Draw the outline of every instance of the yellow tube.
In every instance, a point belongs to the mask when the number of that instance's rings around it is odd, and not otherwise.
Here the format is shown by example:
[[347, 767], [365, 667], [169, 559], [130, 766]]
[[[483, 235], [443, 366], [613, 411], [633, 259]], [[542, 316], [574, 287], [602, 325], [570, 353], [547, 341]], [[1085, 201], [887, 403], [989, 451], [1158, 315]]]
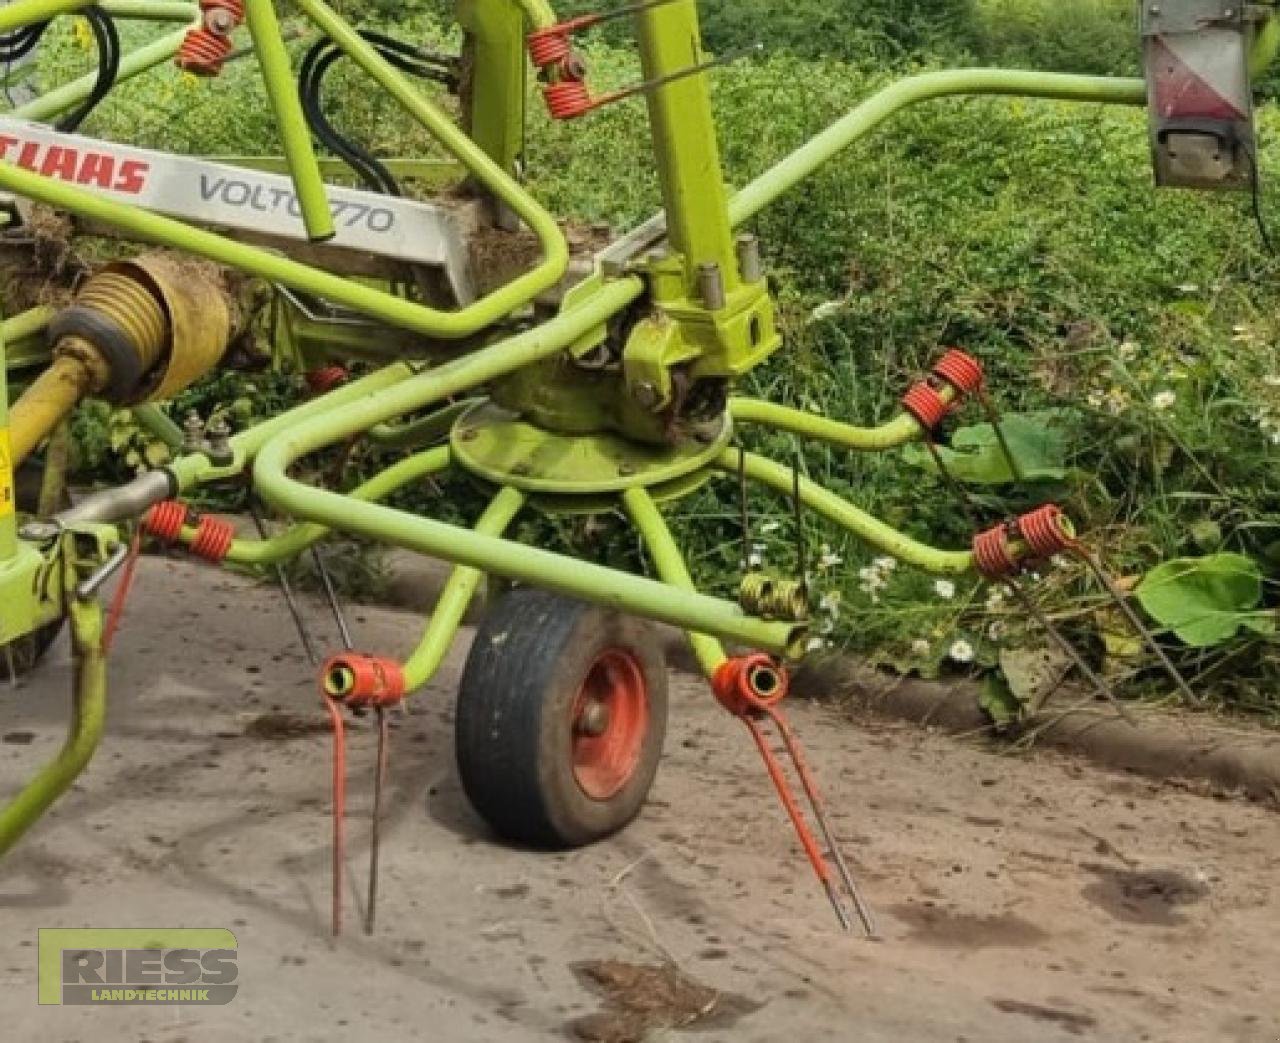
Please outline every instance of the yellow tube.
[[10, 427], [12, 462], [16, 467], [45, 440], [94, 387], [94, 373], [81, 357], [76, 355], [61, 355], [31, 384], [14, 405], [10, 413]]

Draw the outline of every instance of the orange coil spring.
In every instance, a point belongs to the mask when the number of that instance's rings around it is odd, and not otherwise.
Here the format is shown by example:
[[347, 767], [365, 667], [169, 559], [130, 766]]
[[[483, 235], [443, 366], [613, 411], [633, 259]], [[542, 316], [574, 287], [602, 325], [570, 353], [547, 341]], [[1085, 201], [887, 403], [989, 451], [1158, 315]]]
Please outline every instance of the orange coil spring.
[[582, 80], [567, 79], [556, 83], [545, 85], [543, 90], [548, 109], [552, 117], [559, 120], [566, 120], [580, 117], [592, 111], [603, 103], [603, 99], [593, 97], [586, 82]]
[[1077, 542], [1066, 524], [1065, 513], [1056, 504], [1048, 504], [1023, 516], [1018, 521], [1018, 531], [1027, 543], [1034, 558], [1042, 560], [1073, 548]]
[[983, 577], [993, 580], [1006, 579], [1016, 575], [1020, 567], [1011, 552], [1009, 528], [1004, 522], [986, 531], [975, 536], [972, 547], [976, 568]]
[[177, 65], [184, 71], [199, 76], [217, 76], [234, 49], [229, 39], [205, 28], [198, 28], [188, 32], [176, 56]]
[[235, 538], [235, 530], [231, 523], [207, 514], [200, 519], [195, 537], [190, 544], [191, 553], [214, 564], [220, 564], [226, 557]]
[[975, 394], [982, 389], [984, 382], [984, 373], [981, 363], [975, 358], [962, 350], [953, 348], [947, 351], [934, 367], [933, 374], [953, 387], [962, 394], [967, 395]]
[[180, 537], [182, 529], [188, 518], [188, 509], [186, 505], [176, 501], [163, 501], [152, 506], [143, 517], [142, 527], [147, 533], [166, 542], [174, 542]]
[[530, 57], [536, 67], [543, 69], [553, 67], [562, 63], [570, 56], [571, 50], [570, 31], [564, 26], [558, 25], [537, 31], [529, 35], [527, 42]]
[[913, 415], [927, 431], [932, 432], [938, 428], [949, 413], [951, 408], [942, 397], [938, 390], [928, 383], [922, 381], [913, 386], [902, 398], [901, 403], [906, 410]]
[[311, 393], [318, 396], [329, 392], [342, 385], [348, 380], [349, 374], [344, 367], [336, 365], [309, 371], [305, 374], [305, 380]]

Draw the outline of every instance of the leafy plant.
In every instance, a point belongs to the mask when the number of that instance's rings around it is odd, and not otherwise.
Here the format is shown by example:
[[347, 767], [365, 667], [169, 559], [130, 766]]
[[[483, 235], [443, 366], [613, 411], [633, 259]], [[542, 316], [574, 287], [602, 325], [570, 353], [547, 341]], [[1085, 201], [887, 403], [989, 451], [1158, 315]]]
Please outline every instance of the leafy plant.
[[1195, 647], [1210, 647], [1232, 640], [1243, 628], [1262, 635], [1275, 632], [1275, 615], [1257, 610], [1262, 597], [1262, 578], [1256, 562], [1239, 554], [1221, 553], [1206, 557], [1177, 559], [1158, 566], [1147, 574], [1134, 593], [1144, 610], [1161, 625], [1173, 631], [1185, 644]]

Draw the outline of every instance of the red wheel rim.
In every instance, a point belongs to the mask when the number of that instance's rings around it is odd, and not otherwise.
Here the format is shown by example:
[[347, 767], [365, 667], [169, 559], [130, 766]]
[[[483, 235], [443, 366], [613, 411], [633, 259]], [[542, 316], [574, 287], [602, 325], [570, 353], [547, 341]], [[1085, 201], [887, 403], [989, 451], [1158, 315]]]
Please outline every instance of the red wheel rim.
[[625, 787], [639, 765], [649, 726], [649, 710], [644, 673], [638, 661], [629, 651], [611, 648], [602, 653], [591, 666], [575, 701], [573, 715], [572, 753], [575, 778], [579, 786], [588, 797], [598, 801], [609, 800]]

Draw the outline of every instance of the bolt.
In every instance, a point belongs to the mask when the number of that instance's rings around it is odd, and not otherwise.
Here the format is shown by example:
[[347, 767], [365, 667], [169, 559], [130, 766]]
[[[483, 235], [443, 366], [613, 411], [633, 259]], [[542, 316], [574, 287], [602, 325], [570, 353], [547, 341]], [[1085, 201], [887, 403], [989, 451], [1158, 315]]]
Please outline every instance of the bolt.
[[216, 414], [211, 420], [207, 429], [209, 440], [208, 452], [211, 460], [219, 464], [230, 462], [234, 457], [234, 453], [230, 445], [230, 438], [231, 430], [223, 414]]
[[24, 540], [31, 542], [43, 543], [51, 541], [57, 538], [61, 531], [61, 527], [56, 522], [33, 521], [25, 524], [19, 529], [19, 536]]
[[575, 723], [575, 730], [580, 734], [595, 737], [601, 736], [607, 731], [610, 720], [610, 714], [608, 706], [599, 700], [591, 700], [581, 710]]
[[182, 449], [185, 454], [199, 453], [203, 450], [205, 426], [198, 412], [193, 409], [187, 412], [184, 418], [183, 425], [184, 439]]
[[745, 283], [757, 283], [763, 278], [763, 274], [759, 239], [754, 235], [747, 233], [739, 236], [736, 241], [737, 255], [741, 277]]
[[698, 279], [701, 297], [704, 305], [709, 311], [722, 311], [727, 305], [727, 300], [723, 274], [719, 264], [715, 262], [707, 262], [698, 265]]
[[661, 396], [657, 387], [652, 382], [641, 382], [634, 387], [632, 394], [637, 403], [646, 410], [652, 410], [660, 404]]

